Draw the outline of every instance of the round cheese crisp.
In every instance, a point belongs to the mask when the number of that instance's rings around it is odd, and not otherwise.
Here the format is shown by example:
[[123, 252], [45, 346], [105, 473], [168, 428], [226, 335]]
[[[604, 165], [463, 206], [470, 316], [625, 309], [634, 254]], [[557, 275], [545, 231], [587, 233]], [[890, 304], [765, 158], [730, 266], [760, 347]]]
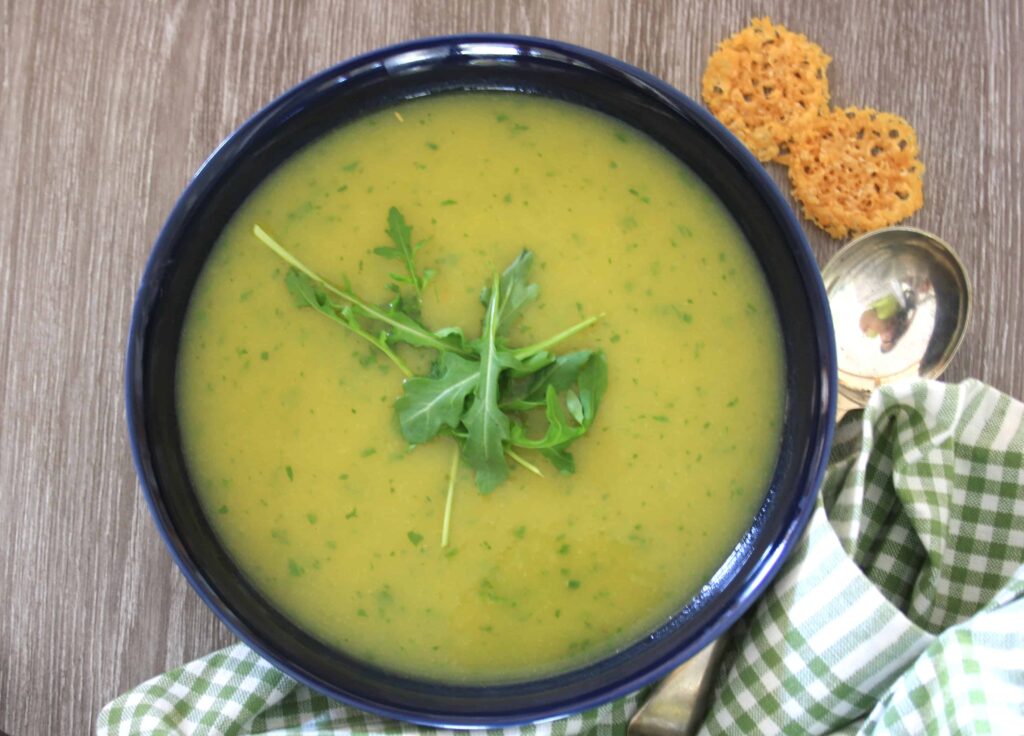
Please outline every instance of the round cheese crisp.
[[795, 133], [791, 148], [789, 174], [795, 198], [801, 202], [805, 216], [837, 239], [891, 225], [909, 216], [923, 205], [923, 163], [917, 159], [918, 145], [914, 130], [906, 120], [893, 114], [852, 107], [844, 109], [836, 109]]
[[751, 25], [721, 43], [709, 60], [702, 82], [702, 95], [710, 110], [762, 161], [774, 160], [785, 164], [794, 134], [828, 111], [829, 91], [826, 69], [831, 60], [818, 45], [780, 25], [775, 25], [767, 18], [753, 19]]

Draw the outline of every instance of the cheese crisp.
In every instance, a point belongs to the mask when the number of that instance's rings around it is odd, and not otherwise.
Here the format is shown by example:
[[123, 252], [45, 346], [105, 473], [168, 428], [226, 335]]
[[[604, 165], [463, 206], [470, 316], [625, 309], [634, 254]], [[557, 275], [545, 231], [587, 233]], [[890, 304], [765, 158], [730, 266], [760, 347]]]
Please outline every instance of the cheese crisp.
[[753, 19], [750, 26], [722, 42], [710, 58], [702, 82], [703, 98], [713, 113], [762, 161], [788, 162], [788, 153], [794, 134], [811, 124], [828, 110], [829, 88], [826, 69], [832, 59], [804, 35], [791, 32], [781, 25], [775, 25], [767, 18]]
[[923, 163], [917, 159], [918, 147], [915, 132], [906, 120], [893, 114], [852, 107], [837, 109], [795, 132], [789, 171], [794, 196], [801, 202], [805, 216], [834, 237], [840, 238], [890, 225], [911, 215], [923, 205]]

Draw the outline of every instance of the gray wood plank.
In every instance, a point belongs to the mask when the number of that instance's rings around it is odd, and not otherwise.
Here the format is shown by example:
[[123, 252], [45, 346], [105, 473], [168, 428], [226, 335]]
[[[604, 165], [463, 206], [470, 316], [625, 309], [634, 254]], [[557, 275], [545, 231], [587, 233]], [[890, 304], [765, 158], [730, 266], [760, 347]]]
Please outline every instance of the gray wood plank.
[[[123, 422], [122, 363], [132, 299], [152, 240], [189, 176], [218, 142], [261, 105], [323, 66], [375, 47], [420, 35], [489, 30], [550, 36], [595, 48], [640, 65], [696, 97], [705, 60], [719, 40], [742, 27], [764, 4], [748, 0], [702, 2], [399, 0], [376, 2], [194, 2], [139, 3], [0, 0], [0, 540], [0, 729], [15, 735], [87, 733], [100, 705], [141, 680], [230, 642], [232, 638], [185, 584], [163, 547], [137, 489]], [[958, 247], [973, 275], [978, 307], [963, 351], [948, 374], [952, 380], [973, 376], [1018, 396], [1024, 395], [1024, 261], [1021, 257], [1024, 105], [1024, 9], [1014, 0], [939, 3], [917, 0], [841, 3], [795, 0], [775, 5], [774, 18], [818, 41], [834, 58], [830, 74], [835, 103], [871, 106], [905, 115], [919, 130], [926, 172], [926, 206], [909, 223], [937, 232]], [[842, 245], [809, 226], [809, 239], [822, 262]], [[785, 171], [769, 167], [786, 192]]]

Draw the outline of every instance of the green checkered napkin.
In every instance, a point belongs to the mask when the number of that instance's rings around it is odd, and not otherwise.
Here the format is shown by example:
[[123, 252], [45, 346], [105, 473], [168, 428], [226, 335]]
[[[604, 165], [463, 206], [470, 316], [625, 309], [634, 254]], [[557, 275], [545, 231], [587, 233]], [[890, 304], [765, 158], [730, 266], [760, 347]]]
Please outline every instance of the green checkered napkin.
[[[414, 736], [428, 732], [440, 736], [453, 733], [382, 718], [335, 702], [299, 684], [276, 669], [243, 644], [236, 644], [152, 679], [108, 704], [98, 716], [97, 736], [137, 734], [164, 736], [183, 734], [212, 735], [321, 736], [344, 734], [388, 734], [396, 736]], [[621, 732], [640, 702], [639, 693], [581, 714], [545, 724], [518, 729], [492, 730], [492, 735], [521, 733], [539, 736], [572, 736], [576, 734], [607, 734]]]
[[[1024, 405], [976, 381], [955, 385], [918, 381], [876, 392], [866, 412], [849, 416], [838, 429], [830, 469], [808, 531], [770, 590], [736, 627], [702, 734], [880, 734], [965, 733], [1024, 734]], [[116, 699], [99, 713], [98, 734], [414, 734], [430, 730], [377, 717], [334, 702], [300, 686], [240, 643], [157, 677]], [[621, 734], [645, 693], [640, 693], [566, 719], [507, 731], [558, 736]]]
[[1024, 405], [976, 381], [953, 386], [932, 382], [909, 383], [875, 392], [861, 422], [850, 416], [838, 428], [830, 466], [807, 536], [771, 588], [740, 624], [701, 735], [746, 733], [843, 734], [1024, 734]]

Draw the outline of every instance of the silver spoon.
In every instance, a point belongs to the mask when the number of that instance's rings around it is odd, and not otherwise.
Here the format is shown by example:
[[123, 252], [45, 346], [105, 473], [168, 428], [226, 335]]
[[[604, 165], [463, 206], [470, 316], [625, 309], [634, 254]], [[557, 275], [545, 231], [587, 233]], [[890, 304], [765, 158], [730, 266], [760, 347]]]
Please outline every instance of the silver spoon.
[[865, 407], [873, 390], [881, 386], [910, 378], [938, 379], [964, 339], [972, 301], [972, 290], [962, 262], [951, 247], [935, 235], [910, 227], [891, 227], [868, 233], [850, 242], [831, 259], [822, 272], [832, 314], [838, 353], [838, 378], [840, 395], [858, 407]]
[[[837, 421], [850, 409], [865, 407], [874, 388], [909, 378], [939, 378], [964, 339], [973, 295], [964, 266], [952, 248], [937, 236], [911, 227], [891, 227], [870, 232], [851, 241], [830, 260], [822, 274], [830, 306], [837, 344], [839, 391]], [[727, 646], [728, 632], [671, 673], [630, 721], [628, 736], [688, 736], [696, 732], [704, 720], [722, 654]]]

